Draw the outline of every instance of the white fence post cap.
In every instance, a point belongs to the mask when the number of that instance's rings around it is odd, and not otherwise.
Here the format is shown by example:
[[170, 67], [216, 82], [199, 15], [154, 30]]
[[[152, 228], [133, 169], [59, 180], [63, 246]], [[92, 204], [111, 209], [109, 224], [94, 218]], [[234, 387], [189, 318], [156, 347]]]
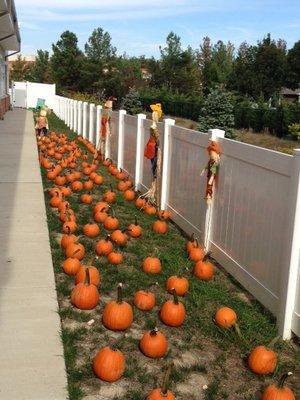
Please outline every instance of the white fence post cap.
[[210, 139], [213, 140], [214, 140], [218, 138], [224, 138], [225, 136], [225, 131], [220, 129], [209, 129], [208, 132], [210, 136]]

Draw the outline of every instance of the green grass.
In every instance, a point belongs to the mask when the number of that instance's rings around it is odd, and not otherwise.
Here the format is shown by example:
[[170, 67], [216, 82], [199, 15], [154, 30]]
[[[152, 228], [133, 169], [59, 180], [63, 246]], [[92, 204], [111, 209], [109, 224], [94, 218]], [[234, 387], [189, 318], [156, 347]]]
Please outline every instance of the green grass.
[[[192, 264], [187, 258], [184, 248], [186, 238], [174, 224], [169, 223], [169, 232], [165, 235], [157, 235], [150, 228], [155, 218], [146, 215], [135, 208], [134, 204], [126, 202], [119, 192], [117, 196], [117, 203], [114, 207], [123, 229], [133, 222], [136, 214], [143, 231], [141, 238], [132, 240], [123, 248], [124, 262], [122, 266], [116, 267], [108, 264], [106, 258], [100, 258], [93, 263], [99, 270], [101, 275], [100, 304], [95, 310], [87, 312], [76, 310], [70, 305], [69, 297], [73, 286], [73, 278], [65, 275], [61, 267], [64, 257], [57, 238], [62, 226], [55, 212], [49, 206], [49, 196], [45, 191], [45, 201], [47, 212], [50, 241], [60, 308], [59, 312], [63, 326], [62, 333], [68, 377], [69, 395], [70, 400], [78, 400], [84, 397], [85, 392], [99, 393], [101, 382], [93, 376], [91, 365], [92, 358], [98, 349], [105, 345], [115, 343], [116, 338], [101, 325], [102, 296], [115, 298], [117, 282], [124, 282], [124, 299], [131, 303], [134, 293], [138, 290], [150, 288], [155, 293], [158, 306], [171, 297], [165, 292], [165, 281], [171, 275], [181, 273], [189, 279], [190, 287], [188, 294], [182, 300], [188, 313], [184, 325], [179, 328], [168, 328], [161, 323], [158, 316], [159, 306], [146, 314], [134, 308], [134, 324], [140, 328], [142, 332], [156, 326], [167, 335], [170, 346], [170, 350], [164, 360], [150, 361], [138, 351], [138, 338], [120, 334], [117, 347], [124, 352], [126, 359], [125, 381], [131, 383], [125, 396], [119, 399], [140, 399], [145, 397], [145, 393], [155, 387], [159, 372], [159, 380], [166, 361], [180, 357], [181, 353], [188, 351], [206, 352], [212, 355], [212, 360], [204, 364], [200, 362], [192, 366], [175, 369], [172, 374], [172, 390], [176, 391], [176, 384], [187, 380], [192, 371], [206, 374], [210, 383], [205, 395], [208, 400], [223, 399], [224, 385], [231, 394], [245, 383], [244, 393], [238, 395], [244, 397], [253, 395], [263, 382], [242, 365], [240, 368], [238, 382], [232, 382], [232, 373], [231, 368], [225, 371], [224, 364], [232, 362], [234, 369], [235, 357], [243, 359], [256, 344], [268, 344], [277, 334], [275, 319], [257, 301], [245, 302], [238, 295], [243, 289], [221, 269], [217, 268], [215, 278], [209, 282], [200, 281], [192, 276]], [[67, 199], [77, 216], [79, 242], [85, 245], [87, 255], [82, 262], [86, 264], [93, 256], [96, 241], [83, 237], [82, 226], [92, 219], [92, 207], [83, 205], [79, 201], [80, 193], [76, 193]], [[238, 321], [244, 339], [242, 341], [233, 330], [225, 331], [217, 328], [213, 321], [214, 314], [218, 307], [225, 305], [234, 308], [238, 315]], [[300, 357], [280, 340], [276, 345], [280, 360], [276, 372], [276, 376], [287, 368], [296, 369]], [[143, 258], [152, 255], [159, 256], [164, 269], [161, 274], [153, 276], [142, 273], [141, 264]], [[91, 190], [96, 202], [100, 200], [110, 183], [116, 188], [116, 180], [108, 174], [104, 167], [100, 167], [99, 171], [105, 178], [104, 184]], [[71, 140], [77, 137], [53, 113], [49, 119], [51, 129], [61, 133], [66, 133]], [[41, 170], [45, 189], [55, 185], [46, 179], [46, 172]], [[93, 317], [96, 323], [88, 328], [86, 324]], [[222, 391], [219, 391], [219, 376], [222, 376]], [[106, 237], [106, 231], [101, 227], [101, 238]], [[289, 383], [296, 388], [296, 377]]]

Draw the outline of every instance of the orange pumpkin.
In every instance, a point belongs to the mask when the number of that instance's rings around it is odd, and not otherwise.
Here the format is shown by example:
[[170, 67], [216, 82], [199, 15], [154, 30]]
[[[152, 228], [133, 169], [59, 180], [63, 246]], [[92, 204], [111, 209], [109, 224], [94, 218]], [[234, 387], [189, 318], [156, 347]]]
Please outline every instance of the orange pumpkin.
[[84, 204], [91, 204], [93, 201], [93, 196], [89, 194], [82, 194], [80, 198], [81, 202]]
[[129, 201], [133, 201], [135, 198], [135, 192], [133, 190], [129, 189], [128, 188], [125, 192], [124, 190], [123, 196], [125, 200]]
[[125, 246], [127, 242], [128, 239], [125, 233], [120, 230], [115, 230], [111, 235], [111, 240], [117, 244], [117, 245], [121, 246]]
[[94, 214], [94, 220], [99, 223], [104, 223], [104, 221], [108, 218], [108, 214], [104, 211], [104, 208], [103, 211], [98, 211], [95, 213]]
[[292, 374], [293, 373], [289, 372], [283, 375], [282, 375], [279, 381], [278, 385], [274, 385], [274, 384], [267, 387], [264, 391], [262, 395], [261, 400], [296, 400], [296, 398], [294, 394], [291, 389], [283, 385], [288, 377], [292, 375]]
[[175, 289], [172, 292], [173, 296], [173, 300], [169, 300], [164, 303], [161, 308], [160, 313], [160, 318], [163, 323], [169, 326], [176, 327], [180, 326], [183, 324], [186, 314], [185, 308], [183, 304], [182, 303], [178, 301], [178, 298]]
[[108, 212], [108, 211], [110, 207], [107, 202], [106, 202], [100, 201], [102, 202], [98, 202], [95, 206], [93, 210], [94, 213], [97, 213], [99, 211], [104, 212], [102, 211]]
[[105, 238], [107, 239], [101, 239], [101, 240], [97, 242], [95, 252], [100, 256], [108, 256], [113, 250], [113, 246], [110, 240], [110, 236], [109, 235]]
[[214, 274], [214, 266], [211, 262], [207, 261], [208, 254], [207, 256], [204, 256], [203, 260], [198, 261], [195, 265], [193, 271], [194, 276], [195, 276], [200, 279], [206, 281], [211, 280]]
[[168, 386], [171, 372], [173, 364], [171, 363], [168, 367], [164, 376], [162, 388], [153, 389], [148, 395], [146, 399], [147, 400], [175, 400], [175, 396], [172, 392], [168, 390]]
[[105, 192], [102, 198], [104, 199], [102, 200], [108, 203], [111, 204], [116, 202], [116, 194], [113, 190], [112, 185], [110, 185], [111, 189], [111, 190]]
[[273, 350], [269, 349], [264, 346], [256, 346], [251, 352], [248, 358], [248, 365], [251, 370], [255, 373], [259, 375], [264, 375], [268, 374], [273, 373], [276, 367], [277, 363], [277, 354]]
[[135, 306], [139, 309], [143, 311], [147, 311], [152, 310], [155, 305], [156, 301], [155, 299], [155, 295], [151, 292], [141, 290], [137, 292], [136, 292], [134, 296], [134, 300], [133, 301]]
[[145, 273], [152, 274], [157, 274], [161, 272], [161, 263], [159, 259], [155, 257], [148, 257], [144, 259], [142, 264], [142, 268]]
[[[71, 276], [77, 274], [81, 266], [81, 264], [79, 260], [73, 256], [74, 257], [70, 257], [64, 260], [63, 265], [63, 269], [65, 273]], [[75, 253], [76, 255], [76, 252]]]
[[74, 233], [77, 229], [77, 225], [75, 221], [70, 220], [65, 222], [64, 221], [63, 228], [63, 232], [66, 233], [70, 233], [68, 232]]
[[115, 265], [121, 264], [123, 261], [123, 255], [121, 253], [115, 252], [114, 253], [113, 251], [108, 254], [107, 259], [110, 264]]
[[112, 231], [113, 230], [117, 230], [119, 226], [119, 222], [117, 218], [114, 216], [114, 212], [113, 211], [113, 216], [109, 216], [105, 219], [104, 224], [103, 223], [105, 229]]
[[141, 236], [142, 232], [142, 228], [138, 225], [137, 218], [135, 215], [135, 222], [134, 224], [130, 224], [127, 229], [128, 234], [133, 238], [137, 238]]
[[215, 317], [215, 321], [218, 326], [227, 329], [232, 327], [236, 324], [237, 318], [237, 316], [234, 310], [228, 307], [222, 307], [216, 312]]
[[83, 226], [83, 231], [84, 235], [88, 237], [93, 238], [99, 235], [100, 231], [99, 225], [90, 223]]
[[149, 203], [148, 203], [144, 206], [144, 210], [147, 215], [155, 215], [156, 213], [156, 208]]
[[121, 169], [120, 169], [115, 176], [118, 180], [122, 180], [126, 178], [126, 173]]
[[133, 321], [133, 311], [131, 305], [123, 301], [122, 296], [122, 285], [121, 282], [118, 286], [118, 292], [117, 301], [112, 301], [106, 304], [104, 308], [103, 313], [102, 320], [105, 327], [111, 330], [116, 331], [121, 331], [125, 330], [130, 327]]
[[65, 197], [71, 196], [72, 192], [70, 187], [63, 186], [61, 187], [60, 187], [62, 195]]
[[167, 222], [159, 220], [157, 220], [153, 222], [152, 227], [153, 231], [159, 234], [165, 234], [168, 230], [168, 226]]
[[92, 260], [89, 266], [80, 266], [80, 267], [77, 272], [75, 278], [75, 284], [82, 283], [85, 281], [86, 274], [88, 269], [89, 274], [90, 278], [90, 283], [98, 287], [100, 285], [100, 281], [101, 279], [100, 274], [97, 268], [91, 265], [92, 264]]
[[93, 180], [96, 185], [101, 185], [104, 181], [104, 177], [103, 179], [102, 175], [96, 174], [96, 177], [95, 175]]
[[69, 244], [76, 242], [77, 238], [76, 236], [70, 233], [70, 230], [68, 233], [62, 236], [61, 242], [61, 246], [64, 250]]
[[197, 262], [201, 260], [202, 260], [205, 255], [205, 251], [204, 248], [199, 245], [197, 239], [196, 240], [196, 246], [192, 247], [190, 251], [189, 252], [189, 259], [192, 261]]
[[140, 197], [136, 199], [135, 204], [138, 209], [140, 209], [144, 208], [146, 204], [146, 200], [143, 198]]
[[94, 185], [92, 180], [88, 180], [83, 183], [83, 188], [87, 190], [91, 190], [93, 188], [93, 184]]
[[81, 182], [77, 180], [73, 182], [72, 182], [71, 186], [73, 191], [81, 191], [83, 189], [83, 185], [82, 182]]
[[158, 210], [157, 213], [158, 218], [161, 220], [168, 220], [171, 216], [171, 212], [166, 210]]
[[[83, 245], [79, 243], [73, 242], [75, 243], [70, 243], [65, 249], [66, 258], [67, 257], [73, 257], [73, 256], [78, 259], [81, 260], [84, 258], [85, 253], [85, 249]], [[77, 251], [78, 250], [80, 251]]]
[[168, 278], [166, 282], [166, 288], [168, 292], [172, 293], [173, 290], [175, 290], [177, 295], [180, 296], [184, 296], [187, 292], [189, 288], [189, 284], [188, 280], [184, 277], [180, 276], [172, 276]]
[[116, 349], [112, 349], [109, 347], [105, 347], [98, 352], [93, 360], [93, 371], [97, 377], [104, 381], [111, 382], [117, 381], [123, 375], [125, 368], [125, 358], [122, 352]]
[[89, 310], [94, 308], [98, 305], [99, 301], [99, 293], [97, 287], [90, 282], [89, 270], [87, 267], [86, 272], [85, 282], [77, 284], [72, 291], [71, 296], [71, 303], [76, 307], [82, 310]]
[[140, 350], [141, 350], [143, 354], [150, 358], [159, 358], [163, 357], [167, 353], [168, 347], [168, 342], [164, 334], [160, 332], [159, 332], [157, 328], [156, 328], [151, 331], [146, 332], [142, 337], [139, 343]]
[[51, 199], [50, 202], [50, 206], [54, 208], [58, 208], [62, 201], [62, 199], [60, 193], [57, 192]]

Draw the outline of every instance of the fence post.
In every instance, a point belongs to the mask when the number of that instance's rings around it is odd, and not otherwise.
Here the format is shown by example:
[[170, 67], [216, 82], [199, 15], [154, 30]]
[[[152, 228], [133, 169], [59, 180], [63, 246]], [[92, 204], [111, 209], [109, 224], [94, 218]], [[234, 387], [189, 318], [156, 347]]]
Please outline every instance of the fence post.
[[74, 109], [74, 101], [72, 98], [70, 101], [70, 129], [73, 130], [73, 117], [74, 111], [73, 113]]
[[139, 190], [142, 179], [143, 173], [143, 163], [142, 132], [142, 128], [143, 122], [146, 118], [146, 114], [138, 114], [137, 117], [137, 134], [136, 151], [136, 155], [135, 176], [135, 190]]
[[118, 155], [117, 168], [119, 169], [123, 168], [124, 162], [124, 117], [126, 114], [126, 110], [119, 110], [119, 115], [118, 134]]
[[288, 198], [291, 201], [287, 203], [288, 213], [288, 218], [287, 223], [289, 227], [285, 245], [286, 256], [284, 258], [281, 279], [280, 295], [278, 301], [278, 320], [279, 332], [282, 336], [284, 340], [290, 339], [292, 334], [291, 329], [296, 297], [297, 285], [298, 269], [300, 266], [300, 149], [294, 149], [294, 156], [291, 165], [291, 173], [290, 188]]
[[77, 108], [78, 106], [77, 119], [77, 124], [78, 134], [81, 135], [82, 135], [82, 103], [83, 105], [82, 101], [78, 101]]
[[68, 106], [69, 115], [68, 116], [68, 125], [71, 130], [71, 126], [72, 110], [72, 99], [69, 99]]
[[94, 111], [95, 105], [94, 103], [90, 103], [89, 106], [89, 121], [88, 136], [88, 140], [92, 143], [93, 143], [94, 133]]
[[78, 104], [77, 106], [78, 101], [76, 100], [74, 100], [73, 107], [74, 105], [73, 110], [73, 128], [74, 132], [78, 134], [77, 116]]
[[164, 122], [163, 147], [162, 145], [162, 161], [163, 159], [162, 166], [161, 180], [160, 197], [160, 202], [159, 202], [161, 210], [165, 210], [167, 205], [169, 188], [169, 178], [170, 156], [170, 149], [171, 141], [170, 139], [171, 127], [175, 125], [175, 120], [171, 119], [165, 119]]
[[[209, 246], [211, 231], [212, 222], [213, 214], [213, 198], [211, 202], [211, 203], [207, 205], [206, 211], [205, 222], [204, 242], [204, 246], [207, 252], [209, 250]], [[225, 132], [224, 130], [216, 129], [211, 129], [208, 131], [209, 137], [210, 135], [210, 140], [214, 141], [218, 141], [218, 139], [221, 139], [225, 137]]]
[[66, 100], [67, 99], [63, 98], [63, 111], [62, 118], [65, 123], [66, 121]]
[[87, 136], [87, 112], [88, 104], [87, 102], [83, 102], [83, 119], [82, 134], [83, 138], [86, 138]]
[[96, 108], [96, 144], [95, 142], [96, 147], [98, 146], [100, 138], [101, 120], [102, 106], [100, 105], [99, 104]]

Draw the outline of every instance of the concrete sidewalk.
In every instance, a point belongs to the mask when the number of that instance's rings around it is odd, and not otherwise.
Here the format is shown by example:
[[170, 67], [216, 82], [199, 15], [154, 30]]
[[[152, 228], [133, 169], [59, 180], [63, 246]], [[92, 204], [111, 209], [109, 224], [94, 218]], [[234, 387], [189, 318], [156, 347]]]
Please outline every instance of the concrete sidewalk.
[[52, 263], [42, 185], [35, 139], [32, 112], [19, 109], [6, 113], [4, 121], [0, 121], [0, 400], [65, 400], [67, 396], [67, 383], [62, 345], [59, 336], [60, 324]]

